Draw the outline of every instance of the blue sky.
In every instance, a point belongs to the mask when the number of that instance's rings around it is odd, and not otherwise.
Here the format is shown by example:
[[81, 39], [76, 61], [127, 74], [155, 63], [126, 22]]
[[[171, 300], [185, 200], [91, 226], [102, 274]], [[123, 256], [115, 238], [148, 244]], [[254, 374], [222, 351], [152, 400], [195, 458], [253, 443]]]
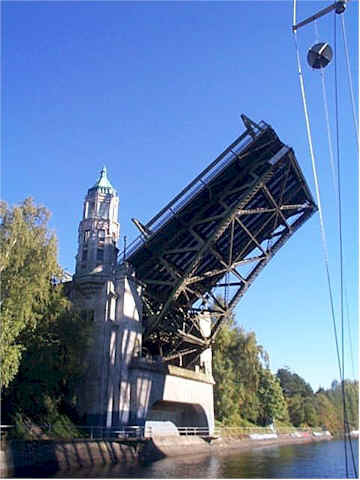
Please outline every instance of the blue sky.
[[[51, 226], [58, 235], [60, 264], [73, 273], [77, 242], [77, 230], [87, 189], [94, 184], [103, 165], [107, 166], [110, 180], [119, 193], [121, 234], [130, 241], [138, 235], [129, 218], [134, 217], [145, 223], [219, 154], [244, 130], [239, 116], [243, 112], [256, 121], [264, 120], [273, 126], [284, 143], [293, 147], [311, 189], [315, 193], [296, 66], [295, 47], [291, 32], [292, 1], [176, 2], [101, 2], [71, 1], [29, 2], [2, 2], [2, 197], [11, 204], [19, 203], [29, 195], [52, 211]], [[254, 330], [259, 341], [269, 353], [273, 370], [287, 366], [310, 382], [314, 389], [330, 386], [338, 371], [317, 213], [285, 245], [257, 279], [237, 307], [237, 322], [247, 330]], [[358, 362], [357, 281], [358, 251], [358, 174], [356, 145], [340, 28], [338, 44], [340, 151], [341, 155], [345, 286], [347, 291], [346, 316], [350, 320], [355, 368]], [[306, 52], [316, 41], [313, 25], [298, 31], [309, 105], [329, 247], [331, 272], [335, 287], [337, 312], [339, 304], [339, 276], [335, 197], [332, 186], [319, 72], [311, 70], [306, 63]], [[348, 6], [345, 19], [350, 49], [350, 60], [356, 88], [358, 84], [358, 2], [352, 0]], [[325, 69], [332, 126], [334, 133], [334, 66], [334, 61]], [[333, 14], [318, 21], [320, 38], [334, 46]], [[298, 19], [306, 18], [329, 3], [298, 0]], [[347, 353], [345, 371], [347, 377], [353, 377], [352, 361]]]

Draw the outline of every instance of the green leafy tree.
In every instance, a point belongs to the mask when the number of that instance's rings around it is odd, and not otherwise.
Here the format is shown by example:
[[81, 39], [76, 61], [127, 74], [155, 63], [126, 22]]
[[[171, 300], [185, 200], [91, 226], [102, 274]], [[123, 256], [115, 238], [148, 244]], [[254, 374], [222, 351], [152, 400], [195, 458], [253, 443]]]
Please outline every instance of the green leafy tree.
[[46, 208], [35, 205], [31, 198], [27, 198], [21, 205], [11, 208], [3, 201], [0, 206], [0, 255], [1, 291], [1, 333], [0, 337], [1, 381], [3, 386], [7, 387], [17, 374], [22, 354], [25, 348], [24, 342], [20, 339], [20, 335], [34, 330], [48, 307], [51, 300], [51, 278], [61, 273], [57, 261], [57, 252], [55, 236], [49, 232], [47, 225], [49, 213]]
[[306, 397], [303, 402], [304, 416], [304, 423], [310, 427], [314, 427], [318, 425], [319, 424], [319, 420], [316, 409], [316, 400], [315, 396], [311, 396], [313, 397]]
[[[213, 350], [213, 373], [216, 384], [214, 390], [215, 418], [226, 424], [246, 424], [250, 422], [255, 423], [266, 414], [262, 409], [267, 408], [271, 414], [277, 415], [278, 397], [274, 401], [274, 405], [262, 406], [262, 400], [268, 401], [270, 395], [266, 396], [270, 387], [270, 382], [265, 385], [264, 365], [268, 366], [268, 356], [262, 346], [258, 344], [254, 332], [245, 332], [243, 328], [235, 327], [233, 315], [229, 321], [218, 334]], [[276, 382], [272, 386], [275, 393], [282, 395], [281, 389]], [[262, 397], [259, 393], [260, 382], [263, 378]]]
[[[344, 430], [343, 397], [343, 384], [337, 381], [333, 381], [330, 389], [321, 391], [316, 394], [317, 402], [317, 409], [319, 413], [320, 420], [331, 432], [340, 432]], [[346, 413], [346, 421], [349, 426], [349, 430], [353, 429], [358, 430], [359, 420], [359, 386], [357, 381], [344, 380], [344, 386]], [[328, 409], [328, 416], [327, 418], [326, 411]]]
[[265, 368], [261, 371], [258, 391], [259, 403], [260, 405], [258, 423], [264, 426], [270, 423], [274, 420], [278, 420], [285, 422], [289, 420], [286, 402], [279, 381], [276, 376], [273, 375], [269, 369]]
[[236, 377], [233, 360], [228, 354], [233, 340], [233, 333], [231, 327], [231, 321], [227, 324], [225, 324], [217, 335], [216, 342], [213, 348], [213, 375], [215, 380], [214, 399], [214, 404], [215, 416], [219, 421], [226, 422], [237, 413], [237, 407], [239, 392], [239, 386], [235, 383]]
[[57, 263], [56, 237], [49, 231], [47, 225], [49, 213], [45, 208], [36, 206], [31, 199], [26, 199], [22, 205], [9, 208], [5, 203], [1, 203], [1, 218], [0, 233], [1, 255], [0, 265], [2, 277], [1, 304], [1, 318], [2, 322], [0, 351], [2, 362], [1, 366], [2, 390], [2, 414], [4, 419], [20, 425], [22, 418], [59, 425], [61, 429], [69, 428], [69, 419], [63, 415], [68, 413], [75, 417], [76, 395], [76, 387], [80, 384], [85, 367], [85, 353], [91, 342], [93, 325], [91, 315], [76, 310], [64, 294], [62, 284], [54, 285], [52, 281], [55, 275], [61, 275], [61, 270]]
[[258, 395], [257, 395], [262, 367], [262, 359], [267, 358], [261, 345], [257, 345], [256, 337], [254, 332], [246, 332], [241, 328], [238, 327], [234, 329], [234, 339], [230, 354], [234, 360], [236, 372], [236, 380], [242, 388], [242, 394], [239, 398], [239, 406], [241, 414], [245, 419], [254, 423], [256, 422], [259, 415], [259, 411], [260, 407]]
[[277, 376], [279, 380], [285, 396], [290, 397], [295, 395], [299, 395], [303, 397], [308, 397], [313, 395], [313, 391], [311, 387], [305, 380], [295, 373], [292, 373], [288, 368], [284, 368], [277, 371]]
[[93, 323], [90, 317], [72, 308], [69, 304], [63, 305], [61, 301], [62, 297], [61, 286], [57, 286], [52, 292], [53, 300], [52, 307], [33, 331], [28, 332], [27, 338], [22, 341], [26, 345], [18, 373], [8, 388], [4, 399], [3, 412], [7, 418], [13, 418], [19, 411], [37, 422], [54, 424], [62, 413], [69, 414], [71, 418], [77, 419], [76, 409], [77, 399], [77, 387], [81, 382], [86, 366], [86, 352], [91, 343]]
[[324, 390], [316, 393], [316, 406], [318, 421], [319, 426], [333, 433], [341, 431], [342, 427], [341, 422], [341, 418], [338, 413], [335, 406], [331, 401]]
[[300, 427], [304, 422], [305, 420], [305, 414], [303, 402], [303, 398], [298, 394], [292, 396], [287, 399], [288, 406], [288, 410], [291, 423], [296, 427]]

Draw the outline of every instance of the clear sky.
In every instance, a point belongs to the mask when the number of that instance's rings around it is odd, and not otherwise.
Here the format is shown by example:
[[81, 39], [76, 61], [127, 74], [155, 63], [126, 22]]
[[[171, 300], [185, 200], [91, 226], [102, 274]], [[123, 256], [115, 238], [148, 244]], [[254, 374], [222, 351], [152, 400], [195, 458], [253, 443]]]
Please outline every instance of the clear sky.
[[[107, 166], [110, 180], [119, 193], [121, 233], [130, 241], [138, 235], [130, 220], [133, 216], [145, 223], [219, 154], [244, 130], [239, 116], [243, 112], [256, 121], [264, 120], [275, 128], [282, 141], [293, 147], [311, 189], [315, 193], [296, 66], [295, 47], [291, 32], [292, 1], [164, 2], [77, 1], [21, 2], [2, 2], [2, 197], [11, 204], [19, 203], [29, 195], [52, 211], [51, 225], [59, 239], [59, 263], [73, 273], [77, 242], [77, 230], [87, 189], [94, 184], [103, 165]], [[317, 389], [320, 385], [327, 388], [333, 379], [339, 378], [319, 228], [319, 217], [316, 213], [285, 245], [262, 272], [237, 307], [237, 322], [247, 330], [255, 330], [259, 342], [269, 352], [272, 371], [288, 366]], [[347, 377], [357, 376], [358, 353], [357, 288], [358, 243], [357, 208], [358, 177], [356, 145], [341, 33], [338, 29], [338, 49], [340, 152], [342, 190], [345, 288], [347, 295], [345, 318], [350, 324], [355, 372], [352, 368], [348, 338], [345, 372]], [[311, 70], [306, 63], [307, 49], [318, 41], [312, 25], [298, 31], [324, 210], [337, 314], [339, 309], [339, 265], [336, 202], [332, 186], [319, 72]], [[353, 0], [349, 3], [345, 16], [356, 94], [358, 82], [358, 2]], [[333, 13], [318, 21], [320, 39], [334, 45], [334, 18]], [[333, 134], [335, 127], [334, 102], [334, 66], [334, 61], [325, 69]], [[306, 18], [329, 3], [298, 0], [298, 19]]]

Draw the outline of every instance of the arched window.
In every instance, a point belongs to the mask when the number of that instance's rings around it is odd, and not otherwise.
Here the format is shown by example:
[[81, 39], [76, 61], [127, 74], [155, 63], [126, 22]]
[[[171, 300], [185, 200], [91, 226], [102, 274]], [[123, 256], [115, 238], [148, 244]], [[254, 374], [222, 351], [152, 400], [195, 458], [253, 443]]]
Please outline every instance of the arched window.
[[104, 201], [100, 203], [99, 208], [99, 216], [102, 218], [109, 218], [109, 203], [105, 201]]

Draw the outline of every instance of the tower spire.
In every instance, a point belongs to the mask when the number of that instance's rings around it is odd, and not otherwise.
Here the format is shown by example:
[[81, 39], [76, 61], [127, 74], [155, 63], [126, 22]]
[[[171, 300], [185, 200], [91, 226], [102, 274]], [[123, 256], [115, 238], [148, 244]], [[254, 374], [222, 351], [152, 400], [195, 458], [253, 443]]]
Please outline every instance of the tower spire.
[[89, 188], [89, 192], [94, 189], [100, 189], [104, 191], [104, 193], [113, 193], [113, 191], [116, 195], [116, 191], [111, 184], [107, 176], [107, 169], [105, 164], [100, 172], [100, 176], [96, 183], [95, 184], [90, 190]]

